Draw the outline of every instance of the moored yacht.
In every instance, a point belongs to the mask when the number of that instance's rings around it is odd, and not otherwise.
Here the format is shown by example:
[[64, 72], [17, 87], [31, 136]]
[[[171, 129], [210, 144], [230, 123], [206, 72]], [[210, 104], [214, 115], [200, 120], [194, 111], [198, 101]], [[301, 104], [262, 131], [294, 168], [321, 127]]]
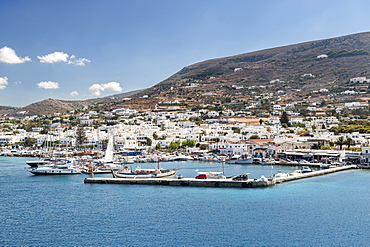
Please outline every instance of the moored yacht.
[[43, 166], [51, 164], [51, 163], [50, 159], [45, 159], [41, 158], [41, 159], [34, 160], [30, 160], [26, 161], [27, 165], [31, 166], [29, 167], [34, 167]]
[[64, 163], [66, 164], [58, 164], [41, 166], [37, 167], [29, 168], [28, 171], [35, 175], [66, 175], [77, 174], [81, 174], [81, 170], [77, 167], [76, 166], [69, 163]]

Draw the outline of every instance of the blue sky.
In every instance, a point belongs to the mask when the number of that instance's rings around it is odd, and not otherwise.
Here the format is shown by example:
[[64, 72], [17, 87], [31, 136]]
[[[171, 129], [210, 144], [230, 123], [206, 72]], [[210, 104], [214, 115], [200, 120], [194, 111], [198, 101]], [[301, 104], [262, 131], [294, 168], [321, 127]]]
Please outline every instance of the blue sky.
[[188, 65], [210, 59], [229, 56], [286, 45], [370, 31], [370, 1], [364, 0], [353, 1], [331, 0], [321, 1], [313, 0], [169, 0], [36, 0], [0, 0], [0, 106], [24, 106], [48, 98], [67, 100], [77, 100], [108, 96], [113, 94], [151, 87]]

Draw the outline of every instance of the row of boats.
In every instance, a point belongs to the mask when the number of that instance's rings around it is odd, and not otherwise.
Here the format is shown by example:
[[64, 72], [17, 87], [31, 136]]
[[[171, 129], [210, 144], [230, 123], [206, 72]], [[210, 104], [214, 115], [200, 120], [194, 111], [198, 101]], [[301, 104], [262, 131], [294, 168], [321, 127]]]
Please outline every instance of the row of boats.
[[142, 168], [139, 166], [133, 171], [129, 166], [116, 163], [113, 162], [109, 163], [103, 163], [87, 161], [79, 161], [75, 162], [70, 160], [48, 160], [44, 159], [42, 160], [35, 160], [26, 162], [30, 167], [28, 171], [36, 175], [52, 175], [79, 174], [83, 173], [92, 174], [97, 174], [112, 173], [114, 177], [129, 178], [157, 178], [170, 176], [174, 176], [179, 169], [164, 169], [160, 167], [159, 162], [157, 167], [146, 169]]
[[52, 175], [75, 174], [87, 173], [91, 174], [112, 173], [114, 177], [129, 178], [157, 178], [171, 176], [175, 175], [178, 169], [162, 169], [158, 159], [158, 166], [151, 169], [142, 169], [140, 166], [133, 170], [125, 164], [134, 163], [134, 161], [116, 162], [114, 157], [113, 140], [109, 139], [105, 155], [102, 159], [95, 160], [93, 159], [81, 159], [77, 160], [73, 159], [42, 159], [25, 162], [31, 167], [27, 170], [36, 175]]
[[[185, 161], [193, 159], [198, 159], [201, 161], [209, 161], [211, 157], [213, 161], [217, 161], [225, 163], [244, 164], [263, 163], [272, 165], [276, 164], [276, 160], [264, 160], [246, 155], [244, 156], [234, 156], [232, 157], [204, 155], [193, 157], [189, 155], [159, 155], [145, 156], [125, 157], [125, 159], [117, 162], [113, 153], [113, 144], [110, 139], [108, 145], [105, 155], [102, 159], [41, 159], [28, 161], [26, 162], [29, 166], [28, 171], [36, 175], [52, 175], [75, 174], [87, 173], [88, 174], [95, 174], [112, 173], [113, 177], [124, 178], [157, 178], [170, 177], [175, 175], [179, 169], [165, 169], [160, 167], [160, 161]], [[211, 172], [200, 173], [195, 177], [198, 179], [220, 179], [225, 178], [223, 173]], [[138, 166], [134, 170], [126, 164], [128, 164], [144, 162], [151, 164], [152, 168], [142, 168]], [[295, 173], [303, 173], [312, 171], [311, 170], [306, 163], [302, 170], [295, 171]], [[158, 164], [156, 166], [152, 165], [154, 161]], [[278, 176], [282, 176], [284, 174], [277, 174]], [[282, 163], [281, 159], [278, 163]], [[286, 161], [292, 163], [294, 161]], [[245, 177], [245, 173], [241, 175]]]
[[[38, 164], [37, 161], [28, 161], [27, 164], [31, 166], [28, 171], [36, 175], [66, 175], [86, 173], [89, 174], [95, 174], [112, 173], [113, 177], [122, 178], [144, 179], [153, 178], [158, 178], [171, 177], [175, 175], [179, 169], [176, 168], [172, 169], [165, 169], [160, 167], [159, 162], [157, 167], [153, 167], [152, 169], [144, 169], [139, 166], [134, 170], [127, 166], [120, 167], [116, 166], [112, 167], [106, 166], [95, 167], [87, 166], [82, 166], [79, 164], [72, 164], [74, 163], [58, 160], [60, 161], [54, 162], [50, 161], [49, 163], [45, 160], [40, 160]], [[226, 177], [223, 172], [213, 172], [209, 171], [207, 172], [199, 172], [195, 178], [196, 179], [230, 179], [236, 181], [247, 181], [249, 173], [233, 176], [229, 178]], [[180, 175], [176, 177], [181, 180], [182, 176]]]

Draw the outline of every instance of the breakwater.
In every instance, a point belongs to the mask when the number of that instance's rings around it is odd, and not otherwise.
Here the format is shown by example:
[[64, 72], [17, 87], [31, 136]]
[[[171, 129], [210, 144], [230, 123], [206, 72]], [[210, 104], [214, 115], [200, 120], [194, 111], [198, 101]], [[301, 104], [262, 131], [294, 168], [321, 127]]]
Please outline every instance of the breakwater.
[[196, 179], [190, 178], [174, 179], [176, 178], [168, 179], [135, 179], [113, 178], [85, 178], [84, 183], [92, 183], [115, 184], [130, 184], [153, 185], [158, 185], [181, 186], [208, 187], [226, 187], [245, 188], [249, 188], [266, 187], [271, 186], [275, 184], [274, 179], [270, 178], [244, 181], [234, 181], [230, 179]]
[[316, 171], [305, 173], [298, 175], [290, 175], [286, 177], [278, 178], [273, 177], [271, 178], [267, 178], [263, 177], [259, 179], [249, 179], [245, 181], [235, 181], [231, 179], [204, 179], [184, 178], [178, 179], [174, 178], [166, 179], [133, 179], [115, 178], [97, 177], [85, 178], [84, 183], [116, 184], [125, 184], [148, 185], [156, 185], [179, 186], [208, 187], [218, 187], [251, 188], [257, 188], [273, 186], [277, 184], [294, 180], [312, 177], [316, 176], [320, 176], [332, 173], [357, 168], [355, 165], [339, 167]]
[[275, 178], [275, 183], [281, 183], [290, 181], [295, 180], [312, 177], [325, 175], [328, 174], [341, 171], [352, 169], [356, 169], [359, 168], [355, 165], [347, 165], [349, 166], [344, 166], [331, 168], [327, 169], [319, 170], [306, 173], [304, 173], [297, 175], [289, 176], [285, 177]]

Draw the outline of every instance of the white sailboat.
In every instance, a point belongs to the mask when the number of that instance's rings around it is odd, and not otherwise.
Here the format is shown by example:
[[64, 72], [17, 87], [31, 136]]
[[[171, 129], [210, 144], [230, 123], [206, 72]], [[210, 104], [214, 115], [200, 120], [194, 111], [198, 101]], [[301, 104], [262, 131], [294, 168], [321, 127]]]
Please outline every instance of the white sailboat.
[[97, 173], [95, 174], [102, 173], [110, 173], [112, 169], [113, 170], [123, 169], [124, 168], [121, 163], [122, 162], [115, 162], [114, 159], [114, 136], [112, 132], [109, 136], [107, 147], [104, 157], [102, 159], [98, 160], [96, 165], [92, 165], [90, 164], [88, 168], [83, 171], [85, 173]]
[[105, 152], [105, 157], [104, 155], [103, 162], [106, 164], [113, 163], [114, 161], [114, 138], [112, 133], [109, 138], [107, 148]]

